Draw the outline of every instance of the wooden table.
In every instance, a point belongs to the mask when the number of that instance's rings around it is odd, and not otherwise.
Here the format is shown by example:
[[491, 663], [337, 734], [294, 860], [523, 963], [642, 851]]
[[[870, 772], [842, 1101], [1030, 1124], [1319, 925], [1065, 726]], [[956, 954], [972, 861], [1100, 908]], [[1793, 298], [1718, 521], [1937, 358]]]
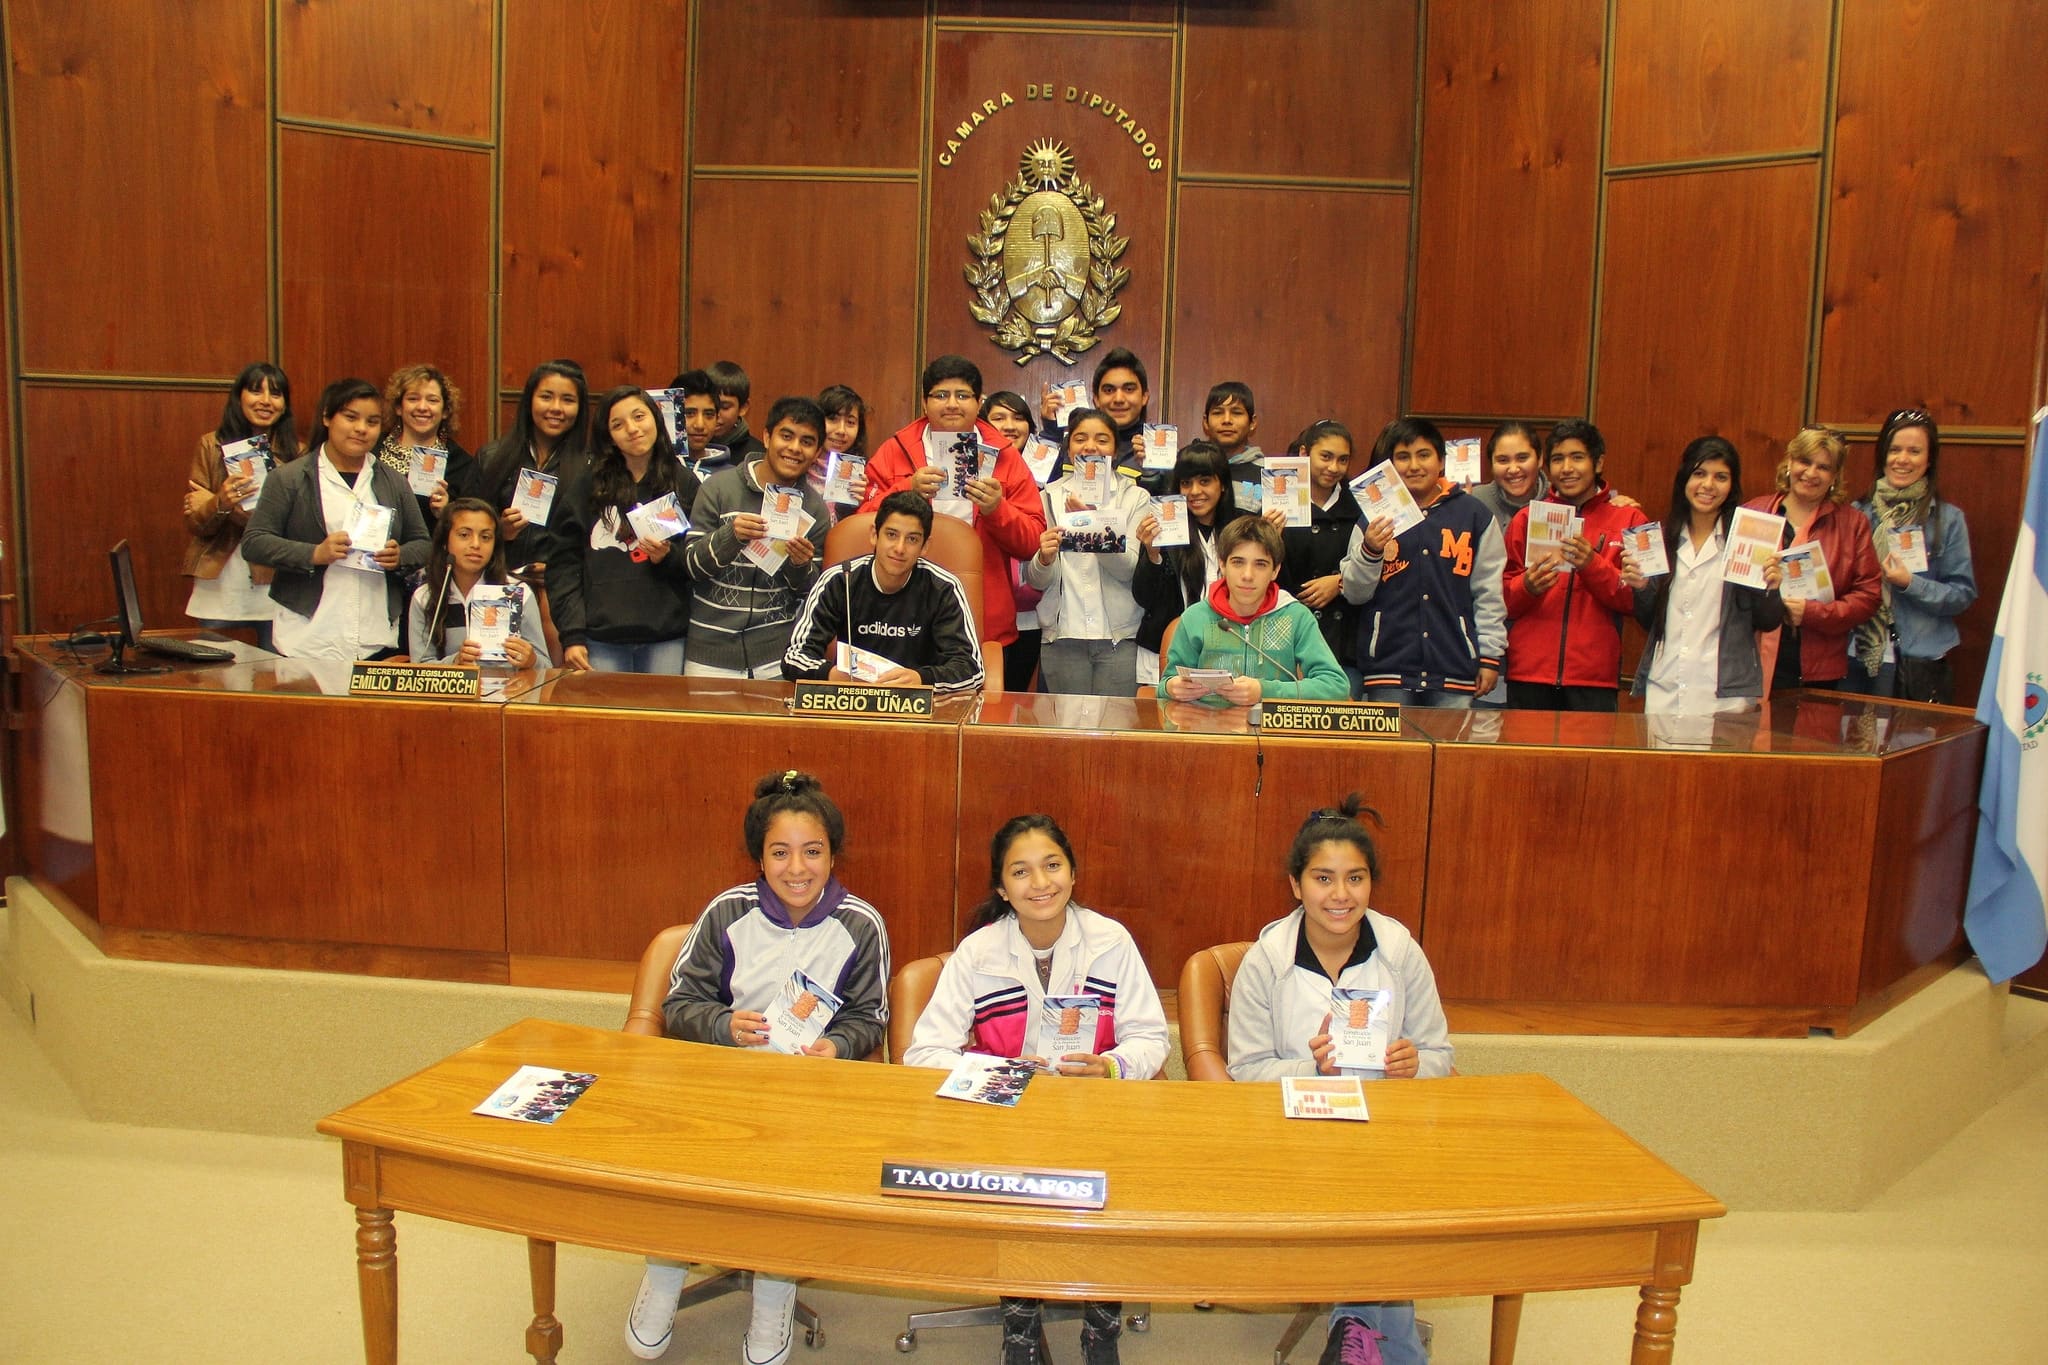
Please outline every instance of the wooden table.
[[[554, 1307], [554, 1245], [561, 1242], [941, 1294], [1274, 1303], [1497, 1294], [1494, 1361], [1509, 1362], [1523, 1292], [1641, 1285], [1632, 1363], [1670, 1359], [1680, 1290], [1691, 1278], [1699, 1222], [1725, 1208], [1548, 1079], [1530, 1075], [1369, 1084], [1370, 1124], [1285, 1122], [1275, 1085], [1036, 1083], [1014, 1111], [938, 1100], [937, 1071], [781, 1057], [529, 1019], [321, 1121], [320, 1131], [342, 1139], [345, 1197], [356, 1206], [359, 1284], [368, 1361], [396, 1361], [396, 1210], [527, 1236], [535, 1312], [526, 1348], [545, 1365], [562, 1345]], [[1106, 1170], [1108, 1207], [1090, 1212], [882, 1196], [878, 1176], [884, 1160]], [[594, 1072], [600, 1079], [552, 1126], [522, 1124], [469, 1113], [521, 1064]]]

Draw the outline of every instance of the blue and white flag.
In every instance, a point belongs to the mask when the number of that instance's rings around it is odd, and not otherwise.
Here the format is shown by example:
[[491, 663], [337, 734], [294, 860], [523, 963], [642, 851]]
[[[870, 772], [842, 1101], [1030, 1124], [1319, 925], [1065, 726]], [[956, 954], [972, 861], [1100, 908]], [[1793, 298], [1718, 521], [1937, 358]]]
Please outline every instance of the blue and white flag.
[[1963, 926], [1990, 980], [2005, 981], [2036, 964], [2048, 946], [2048, 409], [2037, 417], [2024, 514], [1998, 618], [1976, 714], [1989, 728], [1976, 840]]

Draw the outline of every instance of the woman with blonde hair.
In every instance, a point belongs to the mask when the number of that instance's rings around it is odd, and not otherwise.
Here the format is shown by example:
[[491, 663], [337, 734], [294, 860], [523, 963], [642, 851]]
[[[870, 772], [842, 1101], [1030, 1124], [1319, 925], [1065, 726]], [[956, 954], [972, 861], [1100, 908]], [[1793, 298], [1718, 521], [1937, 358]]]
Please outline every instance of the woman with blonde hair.
[[1833, 600], [1826, 603], [1785, 597], [1784, 625], [1779, 632], [1775, 665], [1765, 664], [1772, 689], [1807, 687], [1837, 689], [1847, 672], [1849, 637], [1878, 610], [1882, 575], [1874, 552], [1869, 521], [1848, 505], [1842, 477], [1847, 444], [1839, 433], [1823, 426], [1807, 426], [1790, 439], [1776, 475], [1776, 491], [1750, 500], [1743, 505], [1785, 517], [1784, 548], [1818, 542], [1833, 586]]

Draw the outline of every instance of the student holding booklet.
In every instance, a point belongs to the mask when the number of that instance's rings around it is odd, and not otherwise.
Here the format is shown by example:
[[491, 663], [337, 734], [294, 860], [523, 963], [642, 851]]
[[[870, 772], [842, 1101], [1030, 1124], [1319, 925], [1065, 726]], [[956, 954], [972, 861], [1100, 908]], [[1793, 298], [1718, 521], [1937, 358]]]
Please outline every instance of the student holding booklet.
[[[1131, 480], [1109, 477], [1107, 499], [1093, 500], [1082, 492], [1077, 473], [1068, 473], [1045, 490], [1049, 524], [1036, 555], [1025, 564], [1025, 586], [1044, 595], [1037, 608], [1043, 634], [1041, 659], [1047, 690], [1051, 693], [1131, 697], [1136, 694], [1137, 633], [1142, 617], [1129, 587], [1141, 548], [1134, 528], [1151, 510], [1151, 499]], [[1115, 432], [1107, 416], [1090, 407], [1072, 413], [1066, 431], [1063, 456], [1070, 470], [1091, 459], [1106, 466], [1114, 457]]]
[[437, 522], [423, 579], [410, 600], [408, 637], [414, 663], [507, 664], [519, 669], [550, 666], [539, 614], [528, 585], [508, 579], [502, 546], [496, 538], [497, 512], [490, 504], [478, 498], [459, 498], [447, 505]]
[[515, 567], [537, 566], [544, 572], [553, 535], [553, 522], [566, 484], [585, 467], [589, 422], [587, 386], [582, 368], [572, 361], [556, 360], [540, 363], [529, 373], [509, 431], [485, 451], [480, 461], [482, 494], [500, 509], [500, 540], [505, 544], [508, 561]]
[[275, 366], [260, 361], [245, 368], [234, 380], [215, 430], [201, 435], [188, 471], [188, 488], [183, 501], [184, 524], [190, 536], [180, 571], [193, 581], [185, 612], [204, 626], [215, 629], [254, 628], [259, 646], [270, 649], [275, 606], [267, 589], [273, 571], [252, 566], [241, 552], [242, 538], [264, 481], [276, 467], [290, 463], [300, 455], [286, 374]]
[[952, 574], [922, 559], [934, 516], [929, 500], [904, 488], [883, 499], [871, 528], [871, 554], [830, 566], [815, 580], [793, 626], [782, 666], [785, 678], [873, 682], [888, 685], [929, 685], [942, 692], [979, 688], [985, 672], [964, 587]]
[[1159, 651], [1167, 627], [1190, 605], [1200, 601], [1221, 575], [1215, 535], [1240, 515], [1225, 458], [1217, 446], [1205, 440], [1183, 446], [1171, 478], [1172, 495], [1181, 498], [1188, 536], [1173, 545], [1162, 540], [1160, 518], [1153, 512], [1139, 519], [1135, 534], [1143, 550], [1133, 572], [1131, 591], [1144, 616], [1136, 638], [1140, 653], [1137, 680], [1141, 686], [1159, 681]]
[[[1167, 1052], [1167, 1023], [1149, 971], [1127, 929], [1075, 901], [1078, 866], [1069, 837], [1051, 816], [1027, 813], [1005, 822], [990, 843], [990, 894], [976, 912], [975, 927], [946, 962], [903, 1061], [910, 1065], [951, 1070], [966, 1052], [1030, 1059], [1047, 1064], [1052, 1075], [1143, 1081], [1161, 1071]], [[1003, 1365], [1035, 1365], [1041, 1318], [1040, 1300], [1005, 1296]], [[1121, 1303], [1085, 1303], [1081, 1337], [1084, 1365], [1116, 1365]], [[1086, 1051], [1062, 1052], [1056, 1063], [1046, 1063], [1064, 1015], [1077, 997], [1093, 998], [1095, 1021], [1094, 1039]]]
[[[1291, 1076], [1354, 1074], [1391, 1080], [1451, 1075], [1453, 1050], [1432, 970], [1421, 948], [1404, 925], [1368, 907], [1379, 869], [1376, 846], [1360, 818], [1380, 819], [1353, 793], [1335, 808], [1314, 811], [1296, 834], [1288, 859], [1288, 877], [1299, 906], [1288, 915], [1265, 926], [1239, 968], [1231, 993], [1227, 1043], [1228, 1067], [1233, 1081], [1272, 1081]], [[1426, 1365], [1411, 1302], [1336, 1304], [1321, 1365], [1367, 1359], [1374, 1340], [1387, 1365]], [[1333, 1026], [1338, 991], [1363, 991], [1382, 1001], [1381, 1027], [1389, 1038], [1381, 1067], [1342, 1068], [1336, 1054], [1342, 1030]]]
[[1505, 536], [1507, 559], [1502, 581], [1508, 618], [1508, 703], [1520, 709], [1611, 712], [1617, 709], [1621, 647], [1621, 614], [1634, 612], [1634, 595], [1620, 576], [1621, 534], [1638, 520], [1633, 505], [1618, 503], [1602, 474], [1605, 440], [1593, 423], [1572, 419], [1557, 423], [1548, 436], [1545, 463], [1550, 491], [1515, 514]]
[[[761, 876], [717, 895], [699, 916], [674, 965], [662, 1011], [668, 1036], [696, 1043], [766, 1049], [778, 1040], [771, 1011], [803, 1016], [794, 1022], [818, 1034], [816, 1041], [789, 1049], [817, 1058], [865, 1059], [881, 1044], [887, 1024], [886, 984], [891, 973], [885, 921], [875, 907], [846, 890], [833, 873], [845, 840], [844, 817], [815, 776], [790, 769], [761, 778], [743, 818], [744, 845]], [[688, 1266], [650, 1257], [625, 1326], [626, 1346], [640, 1359], [656, 1359], [667, 1351]], [[791, 1355], [796, 1281], [756, 1272], [751, 1323], [742, 1343], [742, 1359], [752, 1365], [782, 1365]]]
[[1285, 558], [1279, 585], [1311, 611], [1331, 652], [1355, 683], [1355, 614], [1342, 592], [1342, 567], [1353, 529], [1360, 520], [1359, 508], [1346, 482], [1353, 453], [1353, 437], [1347, 426], [1327, 418], [1308, 426], [1293, 443], [1308, 461], [1311, 520], [1307, 527], [1284, 527], [1282, 534]]
[[318, 414], [319, 434], [308, 456], [273, 473], [266, 482], [243, 538], [243, 553], [251, 565], [275, 570], [269, 591], [277, 607], [273, 631], [277, 652], [293, 657], [356, 660], [383, 658], [397, 652], [399, 617], [405, 606], [405, 579], [425, 563], [430, 545], [416, 503], [404, 481], [371, 458], [384, 420], [382, 398], [368, 381], [347, 378], [330, 384], [322, 395]]
[[816, 400], [825, 420], [824, 449], [810, 468], [808, 480], [828, 509], [828, 522], [833, 524], [860, 504], [865, 497], [868, 448], [866, 421], [868, 408], [863, 398], [848, 385], [834, 384], [821, 391]]
[[548, 575], [555, 624], [562, 644], [562, 663], [570, 669], [681, 675], [690, 611], [689, 569], [677, 539], [689, 523], [699, 486], [696, 477], [679, 463], [651, 396], [628, 384], [606, 392], [594, 405], [592, 453], [588, 469], [577, 475], [554, 510], [558, 534]]
[[765, 425], [766, 438], [763, 457], [712, 475], [697, 494], [691, 514], [691, 529], [682, 550], [693, 587], [685, 673], [690, 676], [780, 679], [795, 616], [818, 573], [817, 556], [828, 522], [827, 505], [807, 477], [822, 451], [825, 417], [814, 402], [804, 397], [783, 397], [771, 407]]
[[383, 396], [396, 421], [380, 441], [375, 455], [380, 463], [408, 481], [419, 501], [423, 521], [431, 529], [446, 505], [455, 498], [475, 496], [482, 487], [477, 462], [454, 438], [459, 425], [461, 394], [435, 366], [417, 362], [400, 368], [388, 379]]
[[[996, 428], [1014, 444], [1035, 482], [1042, 488], [1058, 477], [1063, 458], [1057, 445], [1037, 436], [1028, 403], [1017, 391], [1000, 391], [986, 396], [980, 411], [980, 420]], [[1011, 690], [1032, 690], [1032, 680], [1039, 673], [1043, 635], [1038, 609], [1042, 593], [1024, 581], [1024, 560], [1011, 563], [1012, 592], [1016, 610], [1018, 638], [1003, 647], [1004, 680]]]
[[[889, 494], [906, 488], [932, 500], [937, 511], [968, 520], [983, 543], [982, 620], [985, 637], [1005, 645], [1017, 638], [1016, 610], [1012, 587], [1013, 563], [1035, 554], [1046, 524], [1038, 485], [1010, 440], [993, 426], [978, 420], [982, 379], [980, 369], [964, 357], [947, 354], [928, 363], [921, 376], [924, 415], [884, 440], [867, 466], [868, 490], [861, 511], [875, 511]], [[993, 451], [993, 464], [982, 474], [986, 453], [975, 455], [974, 476], [960, 481], [957, 450], [964, 442]]]
[[1836, 688], [1848, 670], [1848, 641], [1853, 632], [1877, 612], [1883, 579], [1873, 547], [1869, 521], [1848, 506], [1842, 475], [1847, 442], [1837, 433], [1822, 426], [1808, 426], [1790, 439], [1777, 471], [1776, 491], [1750, 500], [1743, 506], [1785, 518], [1784, 547], [1818, 543], [1832, 582], [1833, 600], [1821, 603], [1785, 592], [1785, 622], [1773, 644], [1765, 644], [1765, 668], [1771, 690], [1805, 687]]
[[1954, 680], [1948, 656], [1960, 639], [1955, 620], [1977, 597], [1967, 526], [1961, 509], [1939, 497], [1937, 478], [1940, 442], [1936, 421], [1922, 410], [1898, 409], [1888, 417], [1877, 438], [1877, 481], [1870, 496], [1855, 504], [1870, 523], [1883, 578], [1879, 608], [1852, 636], [1845, 686], [1854, 691], [1945, 704], [1954, 701]]
[[1495, 686], [1506, 649], [1506, 620], [1502, 591], [1503, 539], [1489, 507], [1465, 489], [1443, 478], [1445, 442], [1437, 426], [1423, 418], [1403, 418], [1390, 425], [1382, 440], [1387, 456], [1380, 468], [1392, 468], [1415, 505], [1421, 520], [1397, 533], [1394, 518], [1383, 515], [1355, 525], [1342, 564], [1343, 597], [1359, 606], [1356, 653], [1362, 691], [1368, 700], [1465, 709]]
[[1348, 700], [1350, 681], [1329, 650], [1309, 609], [1281, 593], [1276, 584], [1284, 550], [1279, 529], [1265, 519], [1241, 515], [1215, 537], [1223, 573], [1203, 599], [1185, 611], [1162, 667], [1162, 690], [1173, 700], [1252, 706], [1267, 698]]
[[1729, 528], [1742, 499], [1740, 455], [1733, 445], [1719, 435], [1697, 438], [1686, 447], [1674, 478], [1669, 514], [1662, 526], [1652, 526], [1654, 559], [1623, 549], [1623, 578], [1633, 592], [1636, 618], [1649, 633], [1632, 688], [1650, 714], [1696, 714], [1747, 710], [1757, 706], [1765, 690], [1757, 636], [1777, 628], [1785, 615], [1776, 562], [1765, 564], [1761, 588], [1725, 581], [1724, 571], [1730, 543]]

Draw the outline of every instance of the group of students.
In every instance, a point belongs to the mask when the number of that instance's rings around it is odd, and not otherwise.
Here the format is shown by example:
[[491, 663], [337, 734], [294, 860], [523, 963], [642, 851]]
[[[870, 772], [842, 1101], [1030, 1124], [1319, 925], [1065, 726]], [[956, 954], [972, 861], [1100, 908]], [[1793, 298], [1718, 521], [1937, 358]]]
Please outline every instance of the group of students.
[[[991, 840], [988, 896], [941, 973], [902, 1063], [950, 1070], [965, 1052], [1032, 1060], [1053, 1077], [1148, 1080], [1165, 1068], [1169, 1031], [1151, 973], [1125, 927], [1076, 899], [1080, 868], [1070, 839], [1052, 817], [1034, 812], [1007, 820]], [[1286, 870], [1298, 907], [1265, 927], [1237, 973], [1228, 1020], [1228, 1066], [1235, 1081], [1347, 1073], [1395, 1079], [1449, 1075], [1453, 1051], [1432, 971], [1418, 944], [1402, 925], [1370, 908], [1379, 855], [1364, 820], [1379, 818], [1353, 797], [1309, 815], [1292, 842]], [[887, 1030], [890, 959], [885, 915], [833, 875], [847, 837], [843, 814], [815, 776], [793, 769], [761, 778], [741, 822], [745, 847], [760, 876], [713, 897], [679, 951], [662, 1009], [668, 1035], [688, 1041], [749, 1049], [769, 1045], [769, 1009], [795, 971], [828, 988], [842, 1002], [808, 1054], [859, 1061], [878, 1049]], [[1426, 1359], [1410, 1302], [1338, 1304], [1322, 1361], [1422, 1365]], [[1391, 1038], [1383, 1071], [1345, 1073], [1333, 1063], [1329, 1002], [1333, 986], [1390, 992]], [[650, 1258], [626, 1320], [626, 1345], [641, 1359], [657, 1359], [670, 1347], [687, 1266]], [[791, 1280], [757, 1272], [741, 1359], [749, 1365], [783, 1365], [792, 1350], [796, 1284]], [[1092, 996], [1098, 1002], [1095, 1047], [1046, 1067], [1040, 1008], [1048, 997]], [[1041, 1304], [1033, 1298], [1003, 1299], [1003, 1365], [1031, 1365], [1039, 1359]], [[1091, 1302], [1084, 1307], [1081, 1340], [1085, 1365], [1115, 1365], [1121, 1304]]]
[[[533, 598], [504, 654], [513, 665], [755, 678], [856, 678], [971, 689], [984, 681], [983, 640], [1000, 644], [1009, 688], [1125, 697], [1152, 683], [1164, 697], [1246, 707], [1270, 696], [1613, 711], [1622, 681], [1622, 620], [1633, 615], [1650, 635], [1633, 683], [1649, 711], [1712, 712], [1752, 707], [1774, 687], [1837, 687], [1947, 703], [1957, 617], [1977, 596], [1964, 515], [1938, 494], [1939, 428], [1927, 412], [1901, 408], [1878, 434], [1876, 488], [1846, 507], [1844, 438], [1816, 425], [1790, 439], [1771, 491], [1744, 501], [1739, 451], [1714, 435], [1686, 447], [1659, 530], [1666, 567], [1641, 573], [1622, 533], [1654, 519], [1604, 478], [1605, 439], [1591, 422], [1501, 423], [1484, 443], [1492, 481], [1470, 488], [1446, 478], [1447, 441], [1432, 421], [1408, 416], [1385, 424], [1364, 465], [1390, 464], [1422, 518], [1396, 535], [1392, 518], [1365, 515], [1353, 491], [1354, 437], [1339, 421], [1316, 421], [1288, 447], [1307, 461], [1310, 522], [1289, 526], [1279, 509], [1254, 509], [1264, 463], [1252, 390], [1228, 381], [1208, 393], [1201, 438], [1178, 447], [1171, 469], [1147, 466], [1149, 379], [1138, 357], [1118, 348], [1095, 366], [1091, 406], [983, 391], [979, 368], [959, 355], [935, 358], [919, 377], [924, 413], [868, 451], [867, 404], [847, 386], [774, 402], [758, 437], [748, 428], [749, 378], [729, 361], [677, 375], [660, 397], [626, 384], [591, 399], [579, 365], [549, 360], [530, 373], [507, 435], [475, 457], [456, 441], [460, 394], [432, 365], [407, 365], [380, 392], [362, 379], [328, 385], [303, 460], [284, 373], [252, 364], [193, 456], [185, 502], [191, 615], [208, 626], [253, 625], [282, 654], [475, 661], [464, 612], [477, 586], [523, 582]], [[1733, 515], [1743, 505], [1784, 518], [1782, 549], [1816, 544], [1832, 581], [1832, 600], [1782, 593], [1776, 564], [1755, 587], [1724, 581]], [[981, 551], [980, 600], [924, 555], [939, 516], [965, 523]], [[872, 513], [867, 554], [821, 570], [824, 532], [852, 512]], [[260, 488], [225, 469], [221, 449], [256, 437], [276, 469]], [[1571, 533], [1529, 556], [1534, 504], [1570, 508]], [[347, 531], [365, 502], [392, 509], [383, 547], [355, 547]], [[444, 451], [444, 477], [417, 496], [407, 480], [411, 451]], [[1897, 552], [1917, 534], [1925, 568]], [[668, 529], [633, 518], [665, 505]], [[554, 490], [540, 505], [522, 493], [530, 483]]]

